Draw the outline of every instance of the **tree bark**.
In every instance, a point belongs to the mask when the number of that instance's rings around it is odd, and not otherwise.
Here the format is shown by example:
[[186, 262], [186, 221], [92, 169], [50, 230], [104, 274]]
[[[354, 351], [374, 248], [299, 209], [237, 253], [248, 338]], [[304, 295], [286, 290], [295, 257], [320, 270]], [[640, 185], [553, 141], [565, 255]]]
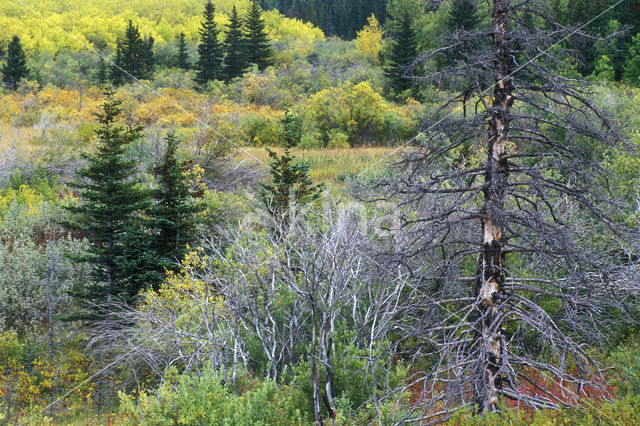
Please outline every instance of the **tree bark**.
[[505, 243], [501, 213], [504, 209], [505, 189], [509, 172], [506, 153], [506, 145], [509, 126], [509, 112], [513, 103], [509, 53], [507, 44], [509, 0], [493, 0], [493, 19], [494, 27], [493, 44], [495, 81], [493, 102], [490, 114], [487, 168], [485, 178], [482, 228], [483, 242], [478, 279], [477, 305], [480, 315], [478, 326], [481, 353], [474, 390], [476, 407], [479, 413], [498, 411], [498, 396], [503, 380], [500, 370], [502, 365], [504, 351], [500, 316], [504, 279], [504, 251]]
[[314, 308], [312, 307], [311, 311], [312, 319], [312, 333], [311, 352], [310, 357], [313, 393], [314, 416], [317, 425], [322, 425], [323, 421], [321, 409], [321, 397], [320, 392], [319, 377], [317, 369], [317, 345], [316, 322], [316, 313]]

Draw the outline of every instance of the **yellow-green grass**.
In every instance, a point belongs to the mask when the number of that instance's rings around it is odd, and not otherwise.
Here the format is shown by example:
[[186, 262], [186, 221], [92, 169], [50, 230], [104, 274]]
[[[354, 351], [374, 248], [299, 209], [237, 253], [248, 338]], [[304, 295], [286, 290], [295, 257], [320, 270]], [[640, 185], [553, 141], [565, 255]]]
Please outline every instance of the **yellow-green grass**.
[[[366, 170], [379, 168], [383, 166], [385, 161], [394, 153], [395, 149], [387, 147], [360, 147], [358, 148], [332, 149], [309, 149], [305, 150], [294, 148], [290, 151], [298, 159], [310, 162], [310, 173], [314, 182], [324, 182], [330, 184], [340, 183], [346, 177], [356, 175]], [[271, 161], [265, 148], [253, 148], [246, 148], [239, 156], [240, 160], [252, 158], [267, 164]], [[271, 149], [279, 154], [283, 152], [283, 147]]]
[[9, 124], [5, 123], [0, 123], [0, 149], [6, 149], [7, 147], [12, 146], [16, 148], [20, 154], [31, 154], [40, 147], [31, 144], [33, 140], [42, 134], [42, 130], [31, 127], [13, 127]]
[[[301, 149], [293, 148], [292, 152], [297, 159], [310, 162], [310, 173], [314, 182], [324, 182], [331, 185], [339, 184], [346, 178], [360, 173], [366, 170], [379, 169], [397, 149], [388, 147], [357, 147], [359, 148], [329, 149]], [[13, 128], [9, 125], [5, 124], [0, 136], [0, 151], [10, 146], [16, 147], [19, 156], [29, 156], [43, 149], [42, 145], [38, 143], [42, 130], [29, 127]], [[261, 147], [247, 147], [239, 149], [237, 161], [252, 160], [267, 164], [271, 161], [265, 148]], [[284, 151], [282, 147], [276, 147], [271, 149], [280, 154]]]

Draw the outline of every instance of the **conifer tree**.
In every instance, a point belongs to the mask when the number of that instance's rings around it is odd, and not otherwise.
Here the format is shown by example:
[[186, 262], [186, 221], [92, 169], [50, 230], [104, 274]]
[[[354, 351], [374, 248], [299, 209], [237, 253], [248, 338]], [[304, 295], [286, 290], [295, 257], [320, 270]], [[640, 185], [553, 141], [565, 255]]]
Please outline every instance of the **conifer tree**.
[[200, 32], [201, 37], [201, 41], [198, 47], [198, 51], [199, 57], [196, 66], [197, 72], [196, 77], [196, 81], [203, 89], [210, 81], [217, 80], [223, 80], [223, 72], [222, 68], [223, 52], [222, 46], [218, 39], [219, 31], [214, 20], [215, 14], [215, 7], [209, 0], [205, 6]]
[[229, 81], [237, 77], [241, 76], [248, 66], [245, 55], [247, 49], [245, 45], [245, 41], [243, 35], [243, 25], [242, 21], [239, 17], [235, 6], [233, 6], [229, 24], [227, 26], [227, 31], [223, 48], [225, 53], [224, 64], [224, 69], [226, 80]]
[[324, 184], [314, 184], [309, 174], [310, 162], [298, 162], [290, 151], [290, 140], [285, 147], [284, 152], [281, 156], [267, 148], [268, 155], [272, 159], [269, 172], [273, 179], [272, 185], [260, 183], [259, 195], [265, 206], [277, 223], [288, 224], [288, 214], [294, 206], [306, 203], [315, 200], [320, 197]]
[[106, 62], [105, 62], [103, 57], [99, 57], [98, 67], [95, 76], [95, 81], [101, 86], [105, 85], [109, 79], [109, 74], [107, 68]]
[[13, 90], [17, 89], [20, 80], [27, 77], [29, 72], [26, 63], [26, 56], [21, 43], [19, 37], [14, 35], [8, 46], [5, 64], [2, 68], [2, 80], [5, 86]]
[[[454, 0], [448, 13], [446, 23], [449, 32], [453, 34], [457, 31], [461, 31], [466, 32], [475, 30], [478, 26], [480, 22], [477, 7], [475, 0]], [[474, 44], [474, 40], [460, 40], [454, 49], [449, 49], [444, 56], [445, 65], [450, 65], [462, 60], [475, 48]]]
[[117, 43], [116, 55], [112, 72], [112, 82], [115, 84], [121, 84], [129, 78], [143, 79], [147, 79], [152, 76], [155, 66], [153, 47], [154, 47], [154, 41], [153, 37], [143, 39], [140, 34], [138, 27], [129, 20], [125, 33], [124, 38]]
[[153, 249], [158, 260], [156, 268], [161, 273], [164, 269], [175, 270], [177, 263], [184, 259], [187, 252], [187, 246], [193, 243], [196, 238], [196, 215], [204, 207], [196, 199], [202, 195], [197, 191], [193, 189], [188, 177], [190, 166], [189, 162], [180, 160], [177, 153], [180, 141], [172, 131], [166, 137], [167, 149], [161, 162], [152, 170], [158, 186], [154, 193], [156, 203], [150, 213], [151, 218], [149, 225], [153, 233]]
[[283, 118], [280, 123], [281, 124], [280, 137], [284, 143], [285, 147], [292, 147], [298, 145], [300, 138], [300, 133], [297, 121], [295, 116], [291, 114], [289, 110], [286, 110]]
[[262, 15], [262, 10], [256, 1], [253, 1], [245, 19], [245, 34], [244, 41], [246, 48], [246, 59], [249, 64], [256, 64], [261, 71], [268, 66], [272, 64], [272, 52], [270, 40], [266, 31], [265, 24]]
[[185, 70], [189, 70], [191, 67], [187, 50], [187, 47], [184, 32], [181, 32], [178, 41], [178, 54], [176, 58], [176, 64], [178, 68]]
[[412, 20], [408, 13], [404, 13], [395, 40], [393, 40], [389, 57], [389, 62], [385, 71], [390, 86], [397, 95], [413, 87], [413, 83], [405, 74], [407, 67], [413, 63], [418, 55], [418, 51], [415, 31], [412, 26]]
[[142, 67], [141, 78], [148, 79], [152, 78], [153, 74], [155, 71], [156, 62], [155, 61], [154, 48], [155, 40], [152, 36], [148, 36], [150, 37], [144, 39], [142, 44], [143, 48], [141, 52]]
[[122, 47], [119, 41], [116, 46], [116, 52], [115, 57], [113, 61], [113, 65], [109, 71], [109, 80], [112, 84], [117, 85], [121, 85], [124, 81], [125, 76], [124, 72], [119, 68], [122, 64]]
[[67, 226], [89, 233], [90, 248], [88, 252], [81, 260], [88, 262], [94, 266], [94, 282], [74, 291], [74, 295], [80, 299], [100, 306], [112, 302], [121, 301], [132, 303], [139, 289], [131, 287], [129, 277], [119, 260], [125, 253], [125, 242], [127, 238], [127, 232], [136, 226], [136, 218], [149, 207], [149, 193], [143, 189], [136, 177], [136, 163], [125, 159], [125, 151], [130, 144], [141, 137], [141, 128], [125, 127], [117, 122], [121, 112], [121, 101], [115, 99], [112, 91], [107, 89], [105, 102], [96, 116], [100, 125], [96, 132], [98, 141], [95, 153], [82, 155], [89, 163], [77, 173], [77, 180], [73, 185], [80, 193], [80, 204], [67, 207], [70, 211], [78, 215], [77, 221]]
[[458, 29], [470, 31], [476, 28], [479, 23], [479, 18], [477, 12], [477, 6], [474, 0], [453, 0], [447, 19], [447, 25], [450, 31]]
[[627, 59], [624, 65], [624, 69], [622, 78], [625, 83], [631, 86], [637, 87], [640, 86], [640, 34], [633, 37], [631, 46], [629, 47]]

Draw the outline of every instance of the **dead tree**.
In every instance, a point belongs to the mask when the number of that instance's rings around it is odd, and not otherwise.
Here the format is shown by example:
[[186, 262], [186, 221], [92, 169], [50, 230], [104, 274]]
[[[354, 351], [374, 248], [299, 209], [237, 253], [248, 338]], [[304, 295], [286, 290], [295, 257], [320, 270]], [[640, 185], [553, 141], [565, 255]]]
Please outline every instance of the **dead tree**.
[[[629, 194], [616, 194], [612, 187], [613, 177], [602, 161], [606, 149], [624, 149], [624, 139], [606, 113], [600, 110], [586, 83], [561, 72], [568, 62], [580, 59], [562, 44], [570, 37], [590, 37], [580, 29], [560, 26], [544, 1], [488, 0], [491, 16], [478, 31], [457, 30], [443, 36], [443, 47], [421, 57], [422, 64], [433, 71], [425, 79], [454, 95], [427, 121], [426, 128], [399, 159], [391, 175], [379, 180], [369, 198], [394, 202], [401, 220], [395, 236], [403, 248], [388, 255], [412, 272], [424, 300], [415, 314], [412, 335], [424, 339], [415, 352], [433, 361], [432, 369], [415, 378], [424, 388], [412, 420], [441, 422], [462, 406], [473, 406], [478, 413], [498, 411], [502, 401], [544, 409], [579, 404], [582, 398], [607, 397], [605, 370], [591, 357], [587, 344], [606, 337], [606, 324], [624, 320], [628, 300], [638, 294], [634, 285], [619, 285], [621, 278], [632, 274], [636, 248], [631, 243], [631, 231], [621, 224], [633, 210], [628, 204]], [[444, 67], [436, 70], [439, 55], [458, 58]]]

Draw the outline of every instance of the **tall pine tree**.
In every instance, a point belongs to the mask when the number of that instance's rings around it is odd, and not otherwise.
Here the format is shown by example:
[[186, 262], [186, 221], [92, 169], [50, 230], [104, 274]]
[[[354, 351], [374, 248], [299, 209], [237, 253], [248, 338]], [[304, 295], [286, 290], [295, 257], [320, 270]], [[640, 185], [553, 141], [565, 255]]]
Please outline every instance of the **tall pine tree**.
[[479, 19], [476, 2], [472, 0], [454, 0], [451, 5], [451, 8], [447, 17], [447, 26], [451, 31], [456, 30], [465, 30], [469, 31], [475, 29], [479, 23]]
[[74, 295], [83, 301], [108, 309], [107, 303], [122, 302], [133, 303], [139, 288], [132, 288], [129, 274], [119, 261], [129, 249], [126, 247], [127, 235], [136, 225], [138, 216], [149, 208], [149, 195], [136, 178], [137, 170], [135, 162], [124, 159], [127, 147], [141, 136], [141, 128], [126, 127], [118, 123], [118, 118], [121, 114], [121, 101], [114, 99], [113, 92], [106, 90], [106, 99], [97, 116], [100, 125], [96, 132], [98, 139], [95, 153], [82, 155], [89, 163], [77, 173], [78, 180], [72, 185], [80, 192], [80, 203], [67, 208], [77, 215], [77, 220], [69, 226], [87, 233], [90, 243], [89, 251], [81, 260], [91, 263], [94, 267], [94, 282], [74, 291]]
[[407, 68], [418, 57], [418, 50], [415, 32], [412, 25], [412, 20], [409, 14], [405, 13], [400, 22], [400, 26], [395, 38], [392, 43], [388, 64], [385, 70], [389, 85], [396, 94], [400, 94], [412, 88], [413, 84], [412, 80], [406, 77]]
[[[480, 19], [478, 14], [477, 5], [475, 0], [454, 0], [452, 3], [446, 19], [446, 24], [450, 33], [454, 33], [457, 31], [472, 31], [476, 29], [480, 23]], [[464, 40], [464, 37], [459, 37], [462, 39], [455, 48], [447, 50], [445, 57], [446, 65], [454, 64], [458, 61], [462, 60], [469, 55], [469, 53], [475, 50], [474, 40]]]
[[178, 38], [178, 53], [176, 57], [176, 64], [178, 68], [185, 70], [189, 70], [191, 67], [187, 50], [187, 47], [184, 32], [181, 32]]
[[187, 252], [187, 246], [193, 243], [196, 238], [196, 216], [203, 208], [202, 204], [197, 200], [201, 194], [197, 189], [193, 190], [188, 174], [190, 167], [189, 162], [178, 159], [178, 149], [180, 141], [172, 131], [167, 136], [167, 149], [161, 162], [152, 170], [158, 186], [154, 193], [156, 203], [150, 213], [150, 227], [153, 233], [153, 249], [159, 261], [156, 267], [159, 267], [161, 273], [164, 269], [176, 271], [178, 262], [184, 259]]
[[94, 76], [94, 80], [96, 81], [99, 86], [104, 86], [109, 79], [109, 75], [106, 63], [101, 55], [98, 62], [98, 66]]
[[148, 79], [152, 77], [155, 66], [154, 55], [154, 41], [153, 37], [143, 39], [140, 34], [138, 27], [129, 20], [123, 39], [118, 41], [115, 59], [111, 74], [111, 81], [115, 84], [121, 84], [131, 77], [138, 79]]
[[271, 43], [266, 30], [264, 21], [262, 17], [262, 10], [256, 1], [252, 1], [250, 8], [245, 19], [245, 34], [244, 41], [246, 48], [246, 59], [249, 64], [256, 64], [261, 71], [268, 66], [272, 64], [272, 54]]
[[229, 24], [227, 26], [227, 31], [223, 48], [225, 53], [224, 64], [224, 71], [227, 82], [241, 76], [248, 66], [246, 58], [246, 53], [247, 47], [243, 35], [243, 25], [242, 21], [239, 17], [235, 6], [233, 6]]
[[120, 69], [122, 62], [122, 47], [119, 41], [116, 46], [116, 50], [115, 57], [113, 61], [113, 65], [109, 71], [109, 80], [112, 84], [119, 85], [124, 82], [125, 73]]
[[21, 43], [19, 37], [14, 35], [8, 46], [5, 64], [2, 68], [2, 80], [5, 86], [13, 90], [17, 89], [20, 80], [27, 77], [29, 72], [26, 63], [26, 56]]
[[205, 6], [200, 32], [201, 37], [201, 41], [198, 46], [198, 51], [199, 57], [196, 66], [197, 73], [196, 76], [196, 81], [203, 89], [210, 81], [217, 80], [223, 80], [224, 75], [222, 67], [223, 53], [222, 46], [218, 39], [220, 31], [217, 29], [217, 25], [214, 20], [215, 14], [215, 7], [209, 0]]
[[150, 37], [144, 39], [142, 44], [143, 48], [141, 52], [142, 66], [142, 78], [147, 79], [152, 78], [155, 71], [155, 67], [156, 65], [154, 49], [155, 40], [152, 36], [148, 36]]
[[[294, 206], [315, 200], [320, 197], [324, 184], [318, 184], [314, 185], [309, 173], [310, 162], [298, 162], [295, 157], [290, 151], [292, 141], [289, 137], [283, 155], [279, 155], [275, 152], [267, 148], [268, 155], [273, 160], [270, 164], [270, 173], [273, 179], [273, 184], [260, 184], [259, 195], [265, 206], [276, 222], [285, 225], [289, 223], [289, 214]], [[287, 127], [287, 122], [282, 123]]]

